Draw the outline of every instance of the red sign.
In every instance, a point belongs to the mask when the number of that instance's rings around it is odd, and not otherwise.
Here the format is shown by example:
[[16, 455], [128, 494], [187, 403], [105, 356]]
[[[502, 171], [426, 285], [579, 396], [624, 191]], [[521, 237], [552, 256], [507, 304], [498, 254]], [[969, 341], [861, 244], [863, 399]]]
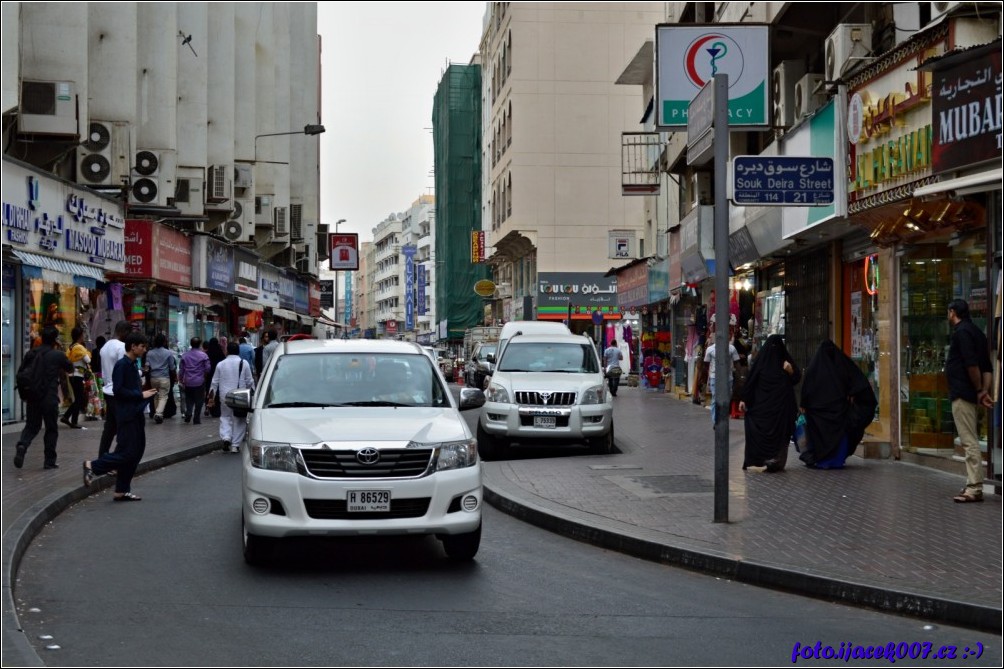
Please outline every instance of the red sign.
[[330, 270], [335, 271], [343, 270], [354, 271], [359, 270], [358, 249], [358, 233], [331, 233], [329, 237], [329, 248]]
[[309, 313], [312, 317], [319, 317], [321, 314], [321, 291], [319, 281], [315, 279], [308, 279], [308, 291]]
[[472, 231], [472, 257], [471, 255], [472, 263], [476, 264], [485, 262], [486, 256], [486, 250], [485, 231]]
[[169, 227], [146, 220], [127, 219], [124, 239], [126, 251], [125, 274], [130, 277], [156, 280], [180, 286], [192, 286], [192, 277], [191, 240], [186, 235]]
[[390, 320], [386, 321], [385, 328], [386, 334], [391, 335], [396, 335], [397, 333], [398, 325], [396, 320]]

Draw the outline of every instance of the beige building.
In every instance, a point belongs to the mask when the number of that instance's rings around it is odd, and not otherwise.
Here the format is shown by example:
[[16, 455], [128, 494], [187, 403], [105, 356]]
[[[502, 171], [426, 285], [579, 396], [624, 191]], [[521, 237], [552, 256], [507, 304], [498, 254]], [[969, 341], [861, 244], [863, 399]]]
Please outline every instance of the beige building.
[[[535, 313], [540, 274], [559, 281], [564, 273], [590, 273], [601, 277], [610, 267], [651, 253], [641, 239], [646, 225], [643, 199], [621, 196], [621, 132], [642, 129], [636, 88], [615, 84], [641, 42], [652, 37], [655, 25], [663, 19], [662, 3], [520, 3], [490, 2], [481, 48], [483, 67], [483, 145], [482, 227], [488, 234], [488, 258], [496, 285], [495, 317], [506, 320], [536, 317], [524, 311], [529, 304]], [[615, 250], [614, 238], [622, 242]]]

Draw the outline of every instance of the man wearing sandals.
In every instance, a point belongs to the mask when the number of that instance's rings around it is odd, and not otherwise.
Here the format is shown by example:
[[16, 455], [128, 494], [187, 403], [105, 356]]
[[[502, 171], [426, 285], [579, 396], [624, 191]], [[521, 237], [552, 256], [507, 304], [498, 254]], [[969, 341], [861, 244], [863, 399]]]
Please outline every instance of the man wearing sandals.
[[158, 392], [154, 388], [143, 391], [136, 361], [141, 359], [147, 347], [147, 338], [143, 333], [131, 332], [124, 337], [125, 356], [115, 363], [112, 375], [115, 409], [118, 424], [117, 433], [117, 446], [114, 453], [106, 452], [95, 460], [83, 462], [83, 484], [89, 487], [95, 476], [117, 471], [114, 501], [138, 501], [142, 498], [131, 493], [131, 481], [145, 450], [145, 418], [144, 411], [150, 398]]
[[982, 502], [984, 474], [978, 432], [978, 412], [981, 407], [992, 407], [992, 401], [989, 391], [992, 381], [992, 373], [986, 336], [970, 319], [968, 303], [961, 299], [954, 299], [948, 305], [948, 319], [953, 328], [945, 368], [951, 402], [953, 419], [965, 452], [967, 479], [966, 486], [952, 499], [958, 503]]

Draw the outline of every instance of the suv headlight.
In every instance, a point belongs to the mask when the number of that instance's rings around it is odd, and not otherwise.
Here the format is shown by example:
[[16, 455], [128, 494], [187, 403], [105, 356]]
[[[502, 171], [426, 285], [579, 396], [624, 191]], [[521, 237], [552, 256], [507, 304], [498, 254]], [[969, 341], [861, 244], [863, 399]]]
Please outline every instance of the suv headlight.
[[584, 405], [603, 404], [606, 400], [606, 388], [604, 385], [600, 385], [589, 388], [583, 392], [580, 404]]
[[253, 467], [266, 470], [299, 473], [297, 450], [289, 444], [261, 441], [249, 438], [250, 458]]
[[507, 390], [502, 386], [495, 383], [490, 383], [485, 393], [486, 400], [490, 402], [503, 403], [508, 404], [510, 402]]
[[471, 439], [462, 441], [450, 442], [445, 442], [438, 445], [438, 452], [435, 470], [439, 471], [464, 468], [473, 466], [477, 464], [477, 439]]

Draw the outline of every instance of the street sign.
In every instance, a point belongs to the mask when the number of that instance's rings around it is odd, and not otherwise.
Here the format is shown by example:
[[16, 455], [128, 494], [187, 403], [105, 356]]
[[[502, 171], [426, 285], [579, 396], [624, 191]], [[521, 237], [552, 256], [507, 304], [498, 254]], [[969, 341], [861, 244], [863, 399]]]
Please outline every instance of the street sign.
[[687, 165], [703, 165], [709, 162], [713, 157], [713, 127], [715, 98], [714, 93], [714, 83], [712, 79], [697, 94], [688, 106], [687, 135]]
[[733, 161], [732, 200], [738, 205], [811, 206], [828, 206], [834, 203], [834, 162], [832, 158], [780, 156], [736, 156]]

